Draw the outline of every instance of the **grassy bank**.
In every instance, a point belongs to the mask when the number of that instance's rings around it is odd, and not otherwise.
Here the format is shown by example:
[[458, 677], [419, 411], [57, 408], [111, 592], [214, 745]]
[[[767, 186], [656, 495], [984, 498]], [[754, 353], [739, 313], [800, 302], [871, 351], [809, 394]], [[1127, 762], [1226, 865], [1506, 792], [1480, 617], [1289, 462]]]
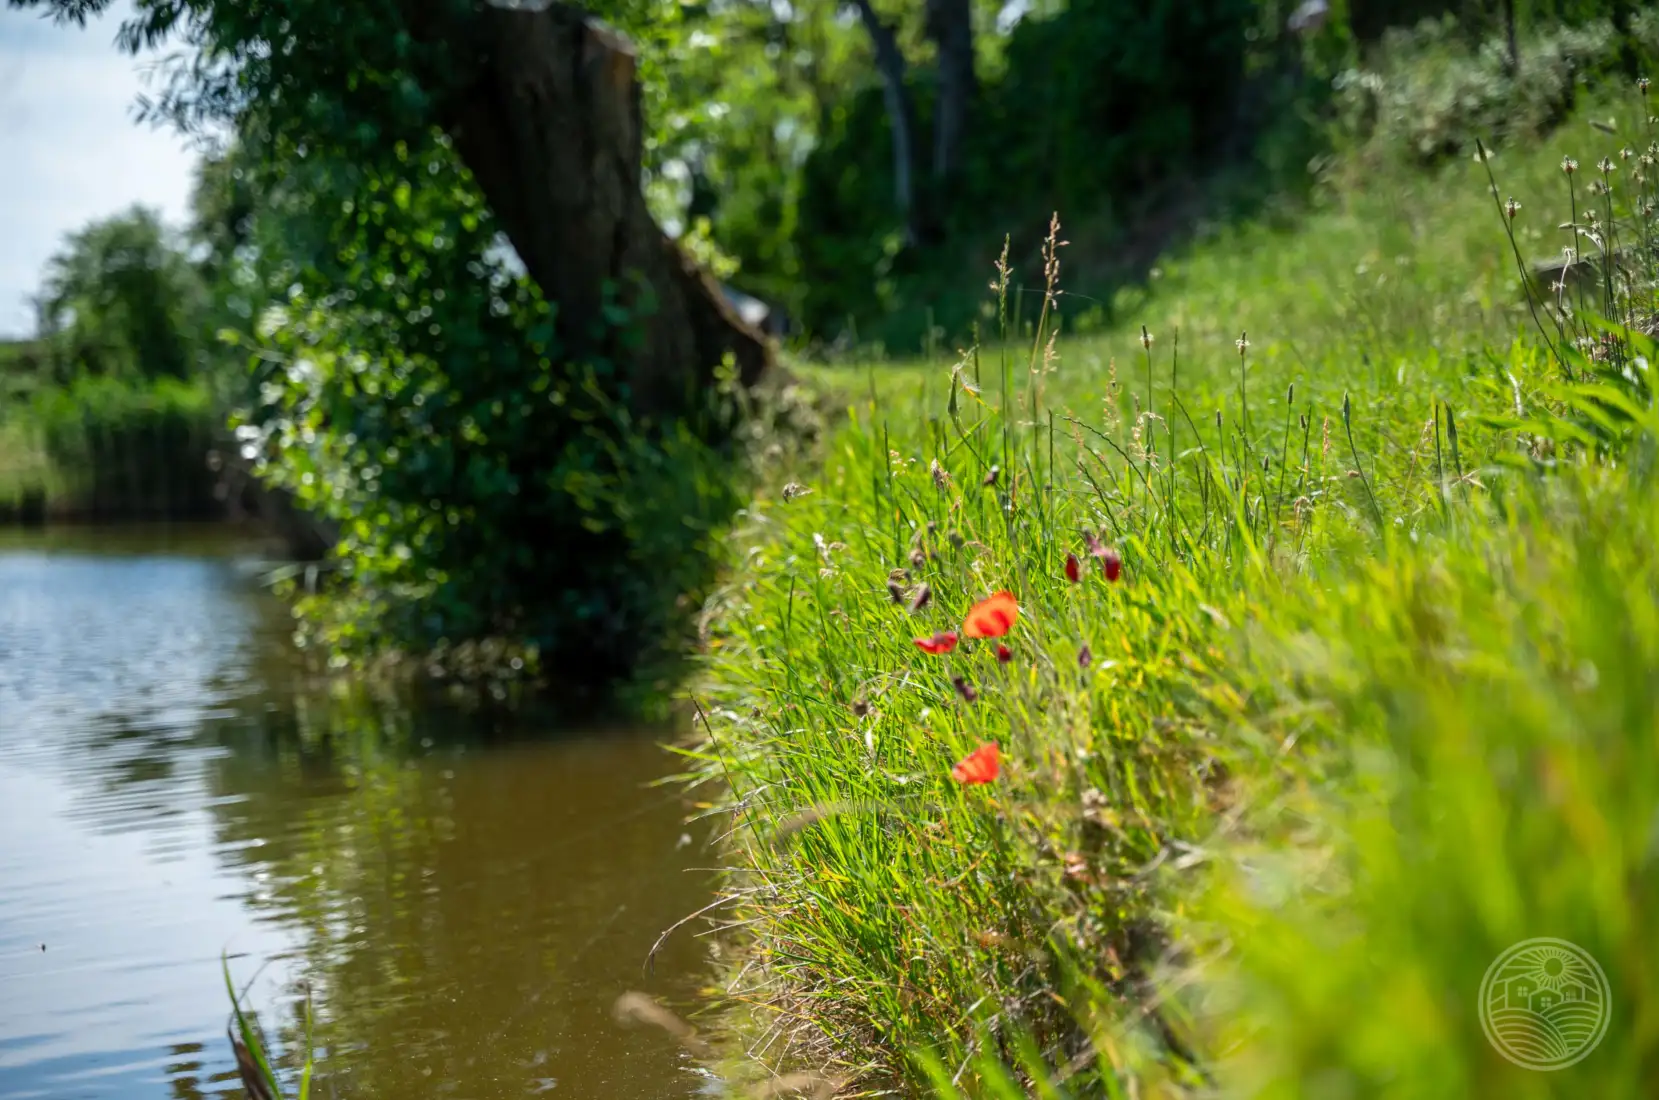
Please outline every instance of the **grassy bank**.
[[[1595, 255], [1618, 214], [1624, 244], [1648, 246], [1653, 164], [1620, 153], [1649, 147], [1649, 106], [1634, 97], [1590, 105], [1546, 142], [1421, 174], [1382, 164], [1349, 173], [1296, 233], [1245, 227], [1167, 265], [1146, 294], [1116, 304], [1147, 323], [1085, 340], [1050, 339], [1072, 305], [1049, 293], [1032, 345], [860, 377], [824, 375], [846, 412], [818, 451], [777, 472], [734, 539], [735, 578], [707, 607], [699, 774], [730, 795], [734, 872], [722, 916], [742, 954], [726, 991], [745, 1009], [741, 1059], [938, 1095], [1636, 1096], [1659, 1066], [1659, 969], [1643, 942], [1658, 903], [1649, 866], [1659, 793], [1659, 620], [1655, 616], [1652, 342], [1652, 260], [1633, 286], [1597, 277], [1524, 298], [1515, 251], [1549, 260], [1568, 244]], [[1512, 942], [1534, 936], [1565, 937], [1598, 958], [1610, 981], [1614, 1023], [1592, 1055], [1560, 1074], [1518, 1069], [1487, 1042], [1475, 1007], [1484, 969]], [[1001, 638], [968, 638], [974, 605], [1002, 590], [1018, 601], [1018, 619]], [[1003, 765], [992, 783], [956, 782], [952, 765], [994, 741]], [[1596, 311], [1632, 323], [1604, 341]]]
[[0, 518], [127, 519], [205, 518], [220, 512], [207, 455], [220, 435], [222, 417], [211, 389], [204, 381], [186, 382], [165, 378], [141, 382], [85, 376], [66, 384], [43, 384], [24, 371], [3, 376], [8, 387], [0, 407]]

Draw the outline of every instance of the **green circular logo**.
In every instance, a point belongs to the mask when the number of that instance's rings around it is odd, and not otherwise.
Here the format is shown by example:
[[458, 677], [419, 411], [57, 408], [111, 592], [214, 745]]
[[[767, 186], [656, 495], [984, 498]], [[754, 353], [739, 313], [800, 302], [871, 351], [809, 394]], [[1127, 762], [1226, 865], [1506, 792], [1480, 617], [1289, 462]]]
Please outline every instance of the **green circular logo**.
[[1506, 1059], [1523, 1068], [1546, 1071], [1566, 1068], [1588, 1056], [1604, 1037], [1611, 1016], [1610, 986], [1600, 964], [1579, 946], [1557, 938], [1534, 938], [1515, 944], [1500, 955], [1487, 970], [1479, 991], [1479, 1019], [1490, 1042]]

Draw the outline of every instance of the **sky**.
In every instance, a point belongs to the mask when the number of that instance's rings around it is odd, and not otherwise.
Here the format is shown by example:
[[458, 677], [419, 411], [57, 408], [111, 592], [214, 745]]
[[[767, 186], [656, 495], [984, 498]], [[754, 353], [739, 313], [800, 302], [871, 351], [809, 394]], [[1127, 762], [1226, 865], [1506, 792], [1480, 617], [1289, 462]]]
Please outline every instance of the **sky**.
[[137, 203], [159, 208], [167, 221], [181, 223], [187, 210], [195, 158], [184, 140], [171, 131], [138, 124], [134, 114], [137, 97], [146, 87], [144, 72], [156, 59], [126, 56], [113, 45], [120, 21], [129, 9], [128, 0], [118, 0], [109, 13], [80, 30], [43, 21], [37, 11], [15, 11], [0, 2], [0, 338], [32, 335], [36, 323], [30, 298], [38, 289], [41, 271], [66, 234], [97, 218], [117, 213]]

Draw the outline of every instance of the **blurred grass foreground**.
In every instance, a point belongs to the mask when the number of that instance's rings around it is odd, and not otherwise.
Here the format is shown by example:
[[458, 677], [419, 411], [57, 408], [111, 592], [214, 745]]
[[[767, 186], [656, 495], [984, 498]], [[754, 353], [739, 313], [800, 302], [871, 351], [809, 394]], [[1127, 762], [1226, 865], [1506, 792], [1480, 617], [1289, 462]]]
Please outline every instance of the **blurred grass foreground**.
[[[1659, 959], [1649, 941], [1659, 915], [1659, 485], [1655, 485], [1655, 125], [1646, 80], [1585, 100], [1552, 136], [1421, 168], [1356, 150], [1299, 230], [1246, 225], [1163, 264], [1161, 279], [1112, 303], [1131, 323], [1068, 339], [1064, 230], [1050, 234], [1043, 299], [1029, 337], [967, 348], [956, 362], [816, 378], [842, 399], [838, 423], [814, 450], [773, 472], [731, 542], [732, 576], [708, 604], [691, 776], [724, 793], [734, 855], [720, 926], [743, 960], [728, 975], [734, 1075], [803, 1066], [880, 1094], [1000, 1097], [1638, 1097], [1659, 1077]], [[1011, 331], [1006, 271], [987, 273], [1002, 332]]]

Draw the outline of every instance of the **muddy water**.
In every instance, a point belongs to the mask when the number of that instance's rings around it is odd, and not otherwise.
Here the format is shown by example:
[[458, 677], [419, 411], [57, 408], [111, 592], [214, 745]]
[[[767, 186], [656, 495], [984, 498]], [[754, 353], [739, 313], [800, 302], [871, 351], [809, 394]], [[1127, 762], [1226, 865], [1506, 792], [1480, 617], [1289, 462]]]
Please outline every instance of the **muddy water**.
[[292, 1039], [304, 989], [318, 1009], [323, 1097], [685, 1097], [709, 1090], [698, 1070], [662, 1034], [618, 1027], [610, 1008], [625, 989], [688, 1002], [706, 973], [696, 939], [672, 937], [647, 976], [642, 964], [661, 931], [708, 900], [706, 833], [690, 834], [671, 792], [645, 786], [672, 767], [656, 733], [554, 730], [527, 719], [487, 720], [455, 711], [365, 704], [298, 689], [286, 645], [286, 611], [262, 592], [244, 550], [208, 534], [80, 531], [68, 537], [0, 532], [0, 1096], [8, 1100], [239, 1095], [226, 1035], [221, 953], [271, 1033]]

